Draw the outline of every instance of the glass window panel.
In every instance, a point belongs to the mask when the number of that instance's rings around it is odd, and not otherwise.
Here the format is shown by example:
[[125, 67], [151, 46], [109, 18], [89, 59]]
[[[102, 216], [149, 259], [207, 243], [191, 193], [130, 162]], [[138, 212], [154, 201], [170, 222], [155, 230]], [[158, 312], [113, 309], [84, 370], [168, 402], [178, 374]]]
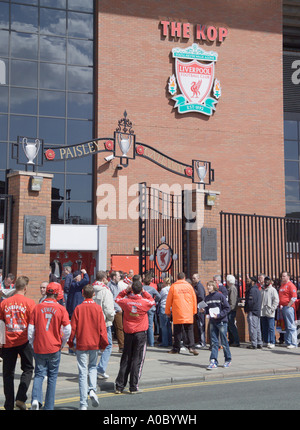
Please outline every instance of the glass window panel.
[[36, 62], [25, 61], [17, 60], [11, 60], [11, 85], [24, 86], [37, 87], [38, 66]]
[[69, 66], [68, 69], [68, 89], [72, 91], [76, 91], [91, 92], [93, 91], [93, 68], [81, 67]]
[[52, 201], [51, 208], [51, 223], [54, 224], [63, 224], [64, 222], [64, 203], [63, 201], [59, 202], [55, 201]]
[[93, 167], [93, 156], [91, 155], [87, 155], [87, 156], [70, 159], [69, 160], [66, 165], [67, 172], [78, 173], [92, 173]]
[[[4, 30], [0, 30], [0, 55], [7, 56], [8, 56], [8, 52], [9, 42], [8, 44], [9, 36], [9, 32]], [[1, 7], [1, 3], [0, 5]]]
[[57, 173], [56, 175], [55, 173], [52, 182], [52, 200], [64, 200], [65, 198], [64, 194], [65, 184], [65, 176], [66, 175]]
[[0, 149], [1, 153], [0, 162], [0, 169], [6, 169], [7, 167], [7, 147], [9, 145], [5, 142], [0, 142]]
[[48, 36], [40, 36], [40, 59], [43, 60], [66, 63], [66, 41], [64, 38]]
[[65, 116], [65, 92], [58, 92], [54, 91], [40, 90], [39, 95], [39, 114], [47, 116]]
[[289, 217], [293, 217], [300, 218], [300, 203], [292, 202], [288, 202], [290, 201], [286, 202], [286, 216]]
[[93, 66], [93, 41], [85, 40], [69, 39], [68, 44], [68, 64], [72, 64], [88, 66]]
[[[92, 200], [92, 175], [74, 175], [70, 174], [65, 178], [67, 179], [66, 188], [69, 192], [69, 196], [70, 200]], [[90, 164], [91, 162], [91, 157], [85, 157], [85, 159], [89, 159]], [[69, 161], [70, 164], [75, 161]]]
[[68, 117], [77, 118], [81, 118], [92, 119], [93, 117], [93, 95], [91, 94], [85, 94], [69, 93], [68, 96]]
[[299, 182], [297, 181], [293, 181], [295, 182], [286, 182], [285, 187], [286, 195], [286, 199], [289, 200], [299, 200], [300, 196], [299, 187]]
[[[61, 172], [59, 173], [64, 173], [65, 169], [65, 162], [63, 161], [50, 161], [46, 159], [44, 159], [44, 163], [42, 167], [40, 167], [40, 170], [44, 172], [51, 173], [56, 173]], [[49, 148], [45, 147], [45, 150]], [[54, 147], [53, 145], [52, 148]]]
[[8, 87], [0, 86], [0, 112], [7, 113], [8, 111]]
[[66, 202], [66, 223], [71, 224], [92, 224], [92, 203], [80, 203]]
[[38, 55], [38, 36], [34, 34], [30, 34], [13, 32], [11, 34], [11, 56], [14, 57], [28, 59], [37, 59]]
[[22, 88], [11, 88], [10, 107], [10, 111], [13, 113], [24, 114], [28, 114], [37, 115], [37, 90], [34, 90]]
[[[6, 115], [0, 115], [0, 139], [1, 141], [5, 141], [8, 140], [7, 131], [8, 133], [8, 116]], [[1, 149], [0, 155], [1, 154], [0, 158], [2, 158], [4, 156]], [[2, 148], [2, 143], [1, 146]]]
[[44, 139], [44, 144], [51, 144], [64, 145], [65, 141], [65, 119], [42, 118], [39, 118], [39, 132], [40, 138]]
[[284, 123], [284, 138], [286, 139], [290, 139], [294, 140], [298, 139], [298, 132], [297, 121], [293, 121], [285, 120]]
[[66, 0], [40, 0], [40, 5], [43, 6], [47, 6], [57, 8], [65, 9], [66, 7]]
[[44, 33], [56, 35], [66, 35], [66, 12], [52, 9], [44, 8], [40, 8], [40, 33]]
[[61, 65], [45, 63], [40, 63], [40, 87], [48, 89], [58, 89], [65, 90], [65, 66]]
[[33, 138], [37, 136], [37, 121], [36, 117], [24, 116], [11, 115], [10, 118], [10, 141], [17, 141], [17, 136], [26, 136], [31, 137]]
[[30, 32], [32, 33], [36, 33], [38, 29], [38, 9], [37, 7], [21, 5], [11, 4], [11, 27], [13, 30]]
[[300, 159], [299, 158], [299, 142], [290, 140], [292, 141], [285, 140], [284, 145], [284, 149], [285, 159], [296, 160]]
[[8, 29], [9, 27], [9, 4], [7, 3], [0, 3], [0, 28], [4, 28]]
[[93, 14], [86, 14], [73, 12], [69, 12], [68, 17], [68, 35], [74, 37], [88, 38], [93, 39]]
[[299, 162], [293, 161], [285, 161], [285, 176], [286, 180], [299, 180]]
[[93, 0], [85, 0], [84, 2], [81, 0], [69, 0], [68, 3], [68, 9], [72, 10], [76, 10], [88, 12], [93, 12]]
[[67, 123], [67, 141], [68, 145], [71, 145], [88, 141], [92, 139], [93, 135], [93, 125], [92, 121], [84, 121], [68, 120]]

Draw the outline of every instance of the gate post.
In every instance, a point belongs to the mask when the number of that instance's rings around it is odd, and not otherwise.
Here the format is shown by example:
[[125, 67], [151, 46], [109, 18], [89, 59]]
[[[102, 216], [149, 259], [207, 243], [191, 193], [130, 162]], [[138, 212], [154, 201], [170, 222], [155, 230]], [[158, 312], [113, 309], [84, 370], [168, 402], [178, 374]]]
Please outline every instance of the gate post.
[[[10, 272], [17, 277], [21, 275], [28, 276], [30, 281], [29, 285], [28, 296], [37, 300], [40, 296], [40, 282], [49, 280], [50, 260], [50, 240], [51, 208], [52, 174], [39, 173], [20, 171], [15, 171], [8, 174], [8, 193], [13, 196], [13, 201], [11, 233], [10, 266]], [[36, 190], [33, 182], [33, 178], [42, 182], [40, 190]]]
[[[221, 255], [219, 211], [219, 204], [220, 192], [198, 189], [186, 192], [184, 204], [185, 206], [185, 227], [186, 233], [189, 237], [188, 244], [189, 250], [189, 270], [187, 269], [190, 274], [199, 273], [202, 284], [205, 286], [208, 281], [212, 280], [214, 275], [221, 273]], [[213, 196], [214, 201], [213, 205], [209, 204], [208, 199]]]

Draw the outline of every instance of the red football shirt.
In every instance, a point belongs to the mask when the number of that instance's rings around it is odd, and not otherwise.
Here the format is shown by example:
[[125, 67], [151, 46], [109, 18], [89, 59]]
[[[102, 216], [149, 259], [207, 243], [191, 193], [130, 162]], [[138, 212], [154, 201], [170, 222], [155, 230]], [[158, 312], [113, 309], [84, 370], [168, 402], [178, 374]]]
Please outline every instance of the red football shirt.
[[31, 316], [29, 323], [35, 327], [34, 342], [33, 341], [34, 352], [40, 354], [48, 354], [57, 352], [61, 347], [62, 343], [61, 326], [67, 326], [70, 322], [68, 314], [65, 308], [54, 299], [46, 298], [44, 301], [36, 306]]
[[0, 319], [5, 322], [6, 330], [6, 342], [3, 346], [7, 348], [18, 346], [25, 344], [28, 340], [28, 327], [30, 316], [36, 305], [33, 300], [21, 294], [16, 293], [15, 295], [2, 301], [0, 305]]

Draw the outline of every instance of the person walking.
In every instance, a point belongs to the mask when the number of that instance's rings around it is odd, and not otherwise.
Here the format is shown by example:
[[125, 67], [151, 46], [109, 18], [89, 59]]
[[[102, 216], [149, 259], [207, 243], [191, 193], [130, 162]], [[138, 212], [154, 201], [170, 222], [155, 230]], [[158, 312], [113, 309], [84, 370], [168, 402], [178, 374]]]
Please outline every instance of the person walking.
[[[3, 380], [5, 400], [4, 407], [7, 410], [14, 410], [14, 402], [18, 409], [26, 410], [27, 393], [33, 374], [33, 356], [32, 349], [28, 341], [28, 326], [31, 315], [36, 305], [34, 301], [26, 296], [28, 289], [29, 278], [25, 276], [21, 276], [16, 280], [15, 287], [15, 294], [1, 302], [0, 307], [0, 319], [4, 321], [6, 334], [5, 339], [5, 343], [2, 347], [3, 369]], [[15, 401], [14, 390], [14, 377], [16, 364], [18, 356], [20, 356], [22, 372]]]
[[134, 394], [140, 392], [138, 385], [141, 375], [146, 352], [147, 341], [148, 317], [147, 313], [155, 303], [150, 294], [143, 290], [143, 284], [139, 281], [134, 281], [127, 289], [120, 292], [116, 298], [116, 302], [124, 311], [123, 323], [124, 331], [124, 349], [121, 358], [119, 371], [115, 383], [115, 394], [121, 394], [127, 384], [129, 374], [129, 393]]
[[143, 287], [144, 291], [147, 291], [152, 297], [155, 301], [156, 304], [148, 311], [148, 316], [149, 326], [147, 332], [147, 334], [148, 346], [153, 347], [154, 345], [154, 318], [156, 311], [156, 306], [158, 303], [161, 297], [157, 290], [154, 287], [150, 286], [150, 285], [152, 281], [153, 277], [146, 275], [144, 279]]
[[273, 287], [271, 281], [270, 277], [266, 276], [264, 279], [264, 283], [262, 286], [261, 295], [262, 293], [261, 318], [262, 338], [265, 345], [269, 348], [275, 348], [275, 313], [277, 308], [279, 304], [279, 298], [277, 290]]
[[98, 271], [96, 274], [96, 280], [93, 284], [95, 294], [93, 299], [97, 304], [101, 306], [104, 316], [106, 325], [108, 344], [101, 354], [100, 360], [97, 366], [97, 373], [100, 377], [105, 379], [110, 378], [106, 371], [112, 350], [112, 333], [111, 329], [113, 324], [115, 314], [114, 305], [114, 301], [113, 296], [111, 292], [107, 286], [107, 276], [105, 271]]
[[236, 314], [238, 303], [238, 291], [236, 285], [236, 278], [232, 275], [227, 275], [226, 280], [226, 285], [228, 293], [227, 298], [230, 308], [228, 315], [228, 330], [229, 344], [230, 346], [239, 347], [240, 343], [239, 336], [236, 324]]
[[287, 348], [297, 348], [297, 328], [295, 322], [295, 302], [297, 299], [297, 289], [295, 285], [290, 281], [290, 275], [287, 271], [281, 273], [281, 285], [278, 292], [279, 294], [279, 305], [282, 311], [285, 327], [285, 334], [284, 338]]
[[114, 303], [115, 315], [113, 324], [114, 326], [115, 331], [115, 335], [117, 339], [119, 348], [119, 352], [121, 353], [123, 352], [124, 342], [123, 318], [122, 310], [120, 306], [116, 303], [116, 298], [120, 292], [121, 290], [118, 285], [119, 282], [121, 278], [120, 273], [117, 271], [112, 271], [110, 275], [110, 280], [108, 283], [108, 287], [112, 293], [114, 299]]
[[[74, 349], [76, 353], [79, 376], [80, 410], [87, 410], [88, 404], [88, 394], [92, 402], [92, 406], [96, 407], [100, 404], [96, 393], [97, 389], [97, 365], [98, 351], [101, 349], [105, 350], [109, 343], [108, 342], [106, 327], [104, 316], [101, 306], [96, 303], [93, 299], [94, 294], [94, 287], [89, 284], [83, 287], [83, 293], [84, 301], [75, 308], [71, 321], [72, 331], [69, 340], [69, 347]], [[76, 336], [76, 348], [73, 341]]]
[[82, 271], [77, 271], [73, 272], [73, 279], [71, 283], [67, 297], [67, 301], [66, 308], [69, 314], [69, 318], [71, 319], [73, 313], [75, 308], [78, 304], [82, 303], [83, 299], [82, 293], [83, 287], [89, 283], [89, 277], [85, 269], [80, 270]]
[[161, 344], [158, 346], [165, 347], [172, 346], [172, 327], [170, 317], [165, 314], [165, 307], [168, 294], [171, 286], [171, 282], [170, 278], [164, 278], [163, 283], [162, 290], [161, 288], [160, 294], [161, 298], [159, 304], [159, 322], [161, 330]]
[[196, 355], [200, 354], [195, 349], [194, 335], [193, 328], [194, 316], [197, 312], [197, 301], [194, 289], [185, 279], [185, 274], [181, 271], [177, 277], [177, 281], [171, 285], [166, 301], [165, 312], [167, 316], [170, 316], [172, 311], [174, 339], [173, 349], [168, 352], [173, 354], [180, 353], [181, 340], [183, 331], [185, 332], [185, 345], [192, 354]]
[[261, 292], [257, 285], [257, 277], [249, 277], [248, 281], [245, 296], [245, 303], [244, 310], [247, 314], [247, 318], [249, 330], [249, 335], [251, 343], [247, 348], [250, 349], [262, 349], [262, 342], [260, 321], [261, 309]]
[[32, 391], [32, 395], [31, 410], [38, 410], [42, 407], [43, 401], [43, 392], [42, 387], [45, 376], [47, 376], [47, 386], [44, 406], [44, 410], [54, 410], [56, 384], [61, 356], [61, 350], [68, 341], [71, 331], [71, 327], [68, 314], [64, 306], [57, 302], [57, 298], [60, 291], [58, 283], [53, 282], [48, 284], [46, 291], [47, 298], [35, 307], [31, 315], [28, 330], [28, 336], [29, 342], [33, 348], [35, 361], [35, 372]]
[[[197, 347], [206, 347], [205, 328], [205, 315], [197, 308], [197, 313], [194, 317], [194, 335], [196, 339], [196, 343], [198, 342]], [[200, 280], [200, 274], [196, 273], [192, 275], [192, 283], [194, 287], [197, 299], [197, 306], [201, 302], [203, 302], [206, 294], [205, 289], [203, 285]]]
[[225, 360], [223, 367], [228, 368], [231, 364], [232, 356], [227, 338], [228, 320], [228, 314], [230, 310], [230, 307], [224, 295], [219, 291], [219, 287], [216, 282], [210, 280], [207, 284], [207, 289], [209, 294], [205, 297], [206, 307], [201, 309], [201, 312], [206, 312], [209, 316], [209, 328], [211, 343], [211, 347], [210, 362], [206, 370], [211, 370], [218, 367], [218, 361], [219, 339], [220, 338], [221, 343]]

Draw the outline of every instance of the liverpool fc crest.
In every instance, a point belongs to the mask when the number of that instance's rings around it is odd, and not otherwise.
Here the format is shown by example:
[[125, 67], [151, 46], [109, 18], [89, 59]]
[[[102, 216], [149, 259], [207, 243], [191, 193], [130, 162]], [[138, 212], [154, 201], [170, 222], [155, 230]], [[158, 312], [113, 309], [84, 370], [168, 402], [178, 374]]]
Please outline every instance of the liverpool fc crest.
[[[176, 102], [174, 107], [178, 107], [178, 113], [196, 112], [211, 116], [221, 94], [221, 86], [219, 81], [215, 77], [215, 63], [217, 60], [218, 54], [212, 51], [206, 52], [196, 44], [185, 49], [175, 48], [172, 51], [172, 55], [175, 60], [175, 66], [176, 80], [173, 74], [169, 79], [169, 93], [174, 96], [172, 99]], [[177, 91], [177, 84], [182, 94], [174, 95]], [[211, 96], [212, 91], [214, 97]]]

